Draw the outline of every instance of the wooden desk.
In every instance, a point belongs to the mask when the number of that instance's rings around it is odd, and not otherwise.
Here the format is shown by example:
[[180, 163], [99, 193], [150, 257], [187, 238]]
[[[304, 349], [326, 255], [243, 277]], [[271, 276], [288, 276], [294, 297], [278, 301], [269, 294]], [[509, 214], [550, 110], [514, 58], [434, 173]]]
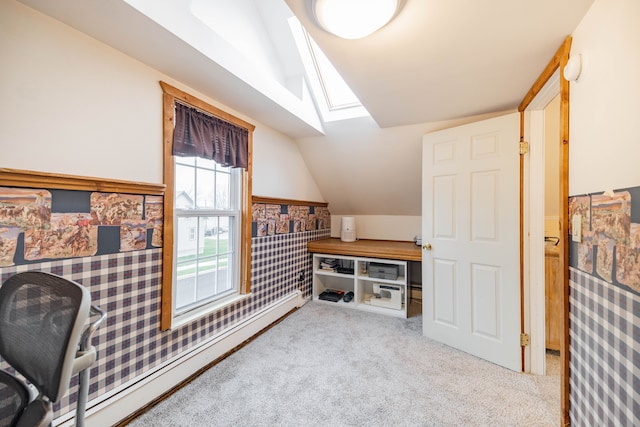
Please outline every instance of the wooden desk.
[[421, 248], [414, 243], [416, 242], [380, 240], [357, 240], [354, 242], [344, 242], [337, 238], [330, 238], [307, 242], [308, 252], [315, 253], [367, 257], [412, 261], [421, 261], [422, 257]]

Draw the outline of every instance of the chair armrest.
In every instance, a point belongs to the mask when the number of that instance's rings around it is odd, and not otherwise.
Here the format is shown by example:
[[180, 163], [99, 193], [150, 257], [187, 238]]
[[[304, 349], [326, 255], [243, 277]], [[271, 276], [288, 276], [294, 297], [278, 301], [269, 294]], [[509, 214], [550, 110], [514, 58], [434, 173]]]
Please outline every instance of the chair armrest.
[[72, 370], [72, 376], [90, 367], [95, 361], [97, 356], [96, 352], [95, 347], [92, 347], [88, 350], [82, 351], [78, 351], [74, 360]]
[[95, 348], [91, 344], [91, 339], [93, 334], [106, 317], [106, 312], [100, 308], [92, 305], [90, 308], [90, 316], [99, 315], [99, 318], [95, 321], [89, 324], [89, 325], [82, 334], [79, 345], [79, 349], [76, 353], [76, 356], [73, 363], [72, 372], [72, 376], [90, 367], [95, 361], [97, 356]]
[[95, 321], [89, 324], [87, 328], [83, 333], [80, 340], [80, 352], [85, 351], [92, 347], [91, 342], [91, 338], [93, 334], [99, 326], [105, 319], [107, 315], [105, 311], [98, 307], [92, 305], [90, 308], [90, 316], [100, 315], [100, 317]]

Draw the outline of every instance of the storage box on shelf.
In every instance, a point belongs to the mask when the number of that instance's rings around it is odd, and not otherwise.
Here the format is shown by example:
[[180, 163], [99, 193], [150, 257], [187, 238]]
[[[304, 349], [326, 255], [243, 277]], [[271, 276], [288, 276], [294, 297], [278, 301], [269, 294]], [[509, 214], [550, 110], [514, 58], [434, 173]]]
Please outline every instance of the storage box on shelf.
[[[321, 254], [315, 253], [313, 257], [313, 299], [321, 303], [334, 304], [344, 307], [380, 313], [403, 318], [407, 317], [408, 296], [407, 289], [407, 261]], [[319, 296], [326, 290], [333, 290], [341, 292], [345, 295], [352, 291], [354, 297], [346, 303], [343, 297], [336, 302], [323, 300]]]

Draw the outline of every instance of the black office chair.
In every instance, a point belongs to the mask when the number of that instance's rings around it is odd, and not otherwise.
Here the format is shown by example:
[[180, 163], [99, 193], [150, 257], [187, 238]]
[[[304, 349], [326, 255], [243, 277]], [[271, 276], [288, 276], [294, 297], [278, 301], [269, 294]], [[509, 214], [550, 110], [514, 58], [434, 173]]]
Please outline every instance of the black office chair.
[[[88, 392], [88, 368], [96, 361], [96, 350], [91, 344], [91, 336], [106, 316], [105, 312], [91, 305], [91, 296], [86, 288], [77, 283], [52, 274], [34, 271], [16, 274], [5, 281], [0, 288], [0, 355], [18, 373], [27, 379], [29, 383], [7, 371], [0, 371], [0, 426], [31, 427], [49, 426], [53, 418], [52, 404], [60, 399], [66, 392], [72, 375], [80, 374], [75, 425], [84, 426], [84, 414]], [[93, 315], [100, 317], [85, 328], [86, 321]]]

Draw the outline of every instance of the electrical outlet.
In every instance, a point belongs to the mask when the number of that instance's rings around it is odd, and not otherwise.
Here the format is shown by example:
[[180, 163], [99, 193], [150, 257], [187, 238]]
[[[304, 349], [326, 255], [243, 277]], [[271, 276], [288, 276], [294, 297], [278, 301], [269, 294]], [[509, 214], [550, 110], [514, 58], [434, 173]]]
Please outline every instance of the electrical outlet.
[[572, 241], [577, 242], [581, 242], [582, 238], [582, 219], [581, 215], [577, 214], [575, 214], [572, 218]]

